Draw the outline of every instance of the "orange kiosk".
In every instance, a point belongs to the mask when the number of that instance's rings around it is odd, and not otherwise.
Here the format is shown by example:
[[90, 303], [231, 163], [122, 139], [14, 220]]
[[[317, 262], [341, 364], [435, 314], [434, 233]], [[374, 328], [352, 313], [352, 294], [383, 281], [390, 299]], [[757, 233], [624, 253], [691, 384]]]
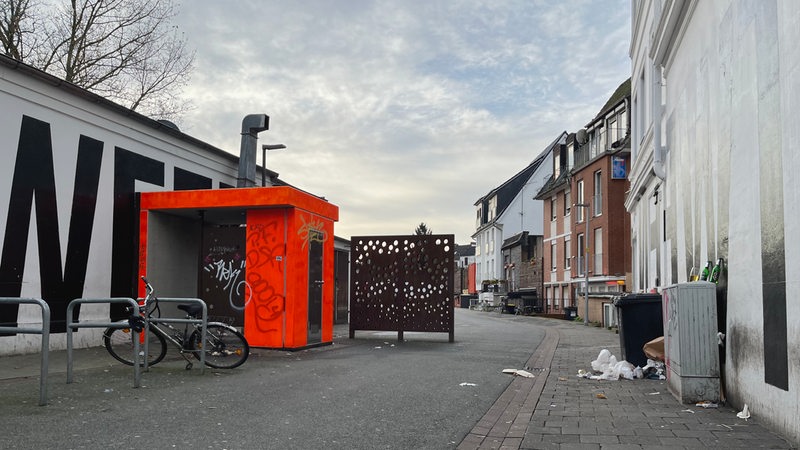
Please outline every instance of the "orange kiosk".
[[[140, 209], [139, 276], [148, 276], [162, 297], [203, 297], [210, 289], [201, 287], [200, 276], [212, 266], [200, 245], [210, 227], [242, 234], [243, 249], [234, 248], [236, 255], [241, 254], [241, 262], [220, 272], [221, 265], [214, 266], [231, 291], [240, 292], [242, 301], [234, 307], [242, 313], [244, 334], [250, 346], [294, 350], [332, 343], [333, 334], [334, 282], [334, 238], [333, 223], [338, 220], [338, 207], [322, 199], [291, 187], [265, 187], [140, 193]], [[214, 305], [209, 303], [210, 315], [214, 314]]]

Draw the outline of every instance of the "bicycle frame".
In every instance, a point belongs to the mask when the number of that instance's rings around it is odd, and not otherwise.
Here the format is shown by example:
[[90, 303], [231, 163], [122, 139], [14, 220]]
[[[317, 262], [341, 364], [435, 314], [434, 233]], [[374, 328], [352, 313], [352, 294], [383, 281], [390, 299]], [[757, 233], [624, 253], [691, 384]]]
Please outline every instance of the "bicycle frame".
[[[234, 327], [221, 322], [208, 322], [206, 303], [197, 298], [157, 298], [146, 278], [142, 277], [146, 287], [146, 296], [128, 310], [136, 312], [123, 324], [118, 323], [106, 329], [103, 335], [104, 344], [111, 355], [120, 362], [130, 365], [140, 364], [141, 359], [134, 352], [134, 359], [129, 358], [126, 352], [130, 352], [131, 337], [126, 335], [132, 329], [139, 332], [140, 340], [133, 343], [136, 348], [143, 342], [143, 366], [154, 365], [163, 359], [169, 346], [168, 341], [179, 347], [181, 356], [187, 361], [187, 370], [193, 366], [186, 354], [190, 354], [201, 362], [203, 369], [207, 366], [220, 369], [233, 369], [244, 363], [249, 355], [249, 346], [243, 334]], [[185, 318], [160, 318], [159, 302], [170, 302], [177, 303], [177, 308], [187, 313]], [[183, 323], [185, 328], [174, 325]]]
[[[159, 334], [168, 341], [179, 347], [181, 355], [187, 362], [189, 368], [192, 364], [185, 354], [194, 352], [185, 348], [186, 339], [190, 337], [189, 328], [190, 323], [197, 330], [205, 330], [208, 325], [206, 303], [199, 299], [185, 298], [159, 298], [154, 295], [154, 289], [145, 277], [141, 277], [145, 284], [146, 294], [139, 307], [139, 314], [144, 322], [144, 331], [140, 337], [144, 350], [144, 369], [147, 370], [148, 366], [147, 356], [149, 352], [149, 341], [145, 338], [150, 329]], [[158, 302], [180, 303], [178, 304], [197, 303], [202, 307], [200, 319], [193, 318], [187, 314], [185, 319], [152, 317], [156, 310], [160, 311]], [[180, 333], [180, 330], [169, 324], [182, 322], [185, 326], [180, 342], [158, 324], [164, 324], [171, 332]], [[200, 351], [201, 374], [205, 369], [205, 352]], [[201, 331], [201, 348], [206, 348], [206, 333]], [[150, 306], [154, 302], [154, 306]]]

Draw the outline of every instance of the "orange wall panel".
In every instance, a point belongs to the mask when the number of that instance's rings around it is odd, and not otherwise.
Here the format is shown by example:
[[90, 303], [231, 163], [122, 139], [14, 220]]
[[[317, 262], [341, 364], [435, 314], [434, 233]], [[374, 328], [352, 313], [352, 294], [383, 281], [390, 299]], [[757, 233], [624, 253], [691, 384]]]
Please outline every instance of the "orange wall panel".
[[244, 332], [249, 344], [258, 347], [283, 347], [284, 319], [286, 299], [285, 292], [286, 257], [284, 239], [287, 210], [283, 209], [248, 210], [247, 216], [246, 261], [246, 277], [249, 288], [245, 310], [245, 323]]

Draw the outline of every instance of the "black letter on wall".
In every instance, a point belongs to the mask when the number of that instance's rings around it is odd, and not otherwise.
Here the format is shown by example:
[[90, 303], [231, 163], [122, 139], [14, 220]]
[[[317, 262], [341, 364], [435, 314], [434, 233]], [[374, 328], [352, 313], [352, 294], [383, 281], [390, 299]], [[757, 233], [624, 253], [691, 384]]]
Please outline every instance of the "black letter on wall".
[[173, 186], [174, 190], [187, 190], [212, 189], [212, 180], [207, 177], [193, 173], [183, 169], [176, 167], [174, 169], [174, 177]]
[[[136, 298], [137, 294], [138, 254], [138, 207], [135, 197], [135, 181], [139, 180], [159, 186], [164, 186], [164, 163], [132, 152], [116, 146], [115, 151], [114, 174], [114, 195], [111, 297], [129, 297]], [[123, 304], [112, 304], [111, 317], [116, 319], [126, 316]]]
[[[93, 226], [102, 157], [103, 143], [84, 136], [80, 137], [66, 258], [63, 273], [58, 224], [53, 156], [49, 124], [23, 115], [11, 191], [0, 268], [0, 296], [19, 297], [21, 293], [32, 207], [34, 198], [36, 206], [36, 221], [41, 287], [41, 298], [47, 302], [51, 310], [51, 332], [65, 332], [66, 306], [72, 299], [82, 297]], [[18, 305], [5, 305], [0, 307], [0, 322], [16, 325]], [[77, 319], [79, 312], [76, 308], [73, 320]]]

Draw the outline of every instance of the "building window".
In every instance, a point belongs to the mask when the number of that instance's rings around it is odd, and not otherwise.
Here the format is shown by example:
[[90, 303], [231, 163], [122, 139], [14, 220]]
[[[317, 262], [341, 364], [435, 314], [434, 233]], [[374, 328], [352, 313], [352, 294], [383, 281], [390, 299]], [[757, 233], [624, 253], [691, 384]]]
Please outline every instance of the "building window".
[[551, 253], [550, 257], [551, 263], [551, 271], [556, 271], [557, 267], [557, 263], [556, 265], [557, 259], [557, 246], [556, 242], [552, 242], [551, 245]]
[[570, 239], [566, 238], [564, 244], [564, 266], [565, 270], [569, 270], [571, 267], [571, 243]]
[[564, 216], [569, 216], [571, 211], [571, 205], [570, 194], [572, 193], [568, 190], [564, 192]]
[[602, 228], [598, 228], [594, 230], [594, 253], [593, 270], [595, 275], [604, 273], [603, 262], [603, 254], [602, 250], [603, 240], [603, 235]]
[[599, 170], [594, 173], [594, 193], [592, 205], [593, 211], [593, 216], [598, 216], [602, 214], [602, 171]]
[[578, 268], [577, 273], [584, 276], [585, 264], [585, 253], [586, 247], [584, 243], [584, 234], [582, 233], [577, 236], [577, 241], [578, 249], [577, 247], [578, 261]]
[[[576, 185], [577, 191], [577, 204], [584, 204], [584, 180], [578, 180]], [[577, 222], [582, 222], [585, 220], [586, 208], [580, 207], [578, 215]]]
[[489, 222], [493, 221], [496, 215], [497, 211], [497, 197], [495, 196], [491, 198], [490, 199], [488, 203], [488, 219], [487, 217], [488, 222]]
[[557, 202], [556, 198], [552, 198], [550, 204], [551, 217], [551, 221], [556, 221], [557, 217], [556, 215], [557, 207]]
[[558, 178], [560, 174], [560, 170], [562, 162], [560, 159], [560, 154], [557, 150], [553, 155], [553, 165], [554, 163], [553, 171], [553, 177], [554, 179]]

